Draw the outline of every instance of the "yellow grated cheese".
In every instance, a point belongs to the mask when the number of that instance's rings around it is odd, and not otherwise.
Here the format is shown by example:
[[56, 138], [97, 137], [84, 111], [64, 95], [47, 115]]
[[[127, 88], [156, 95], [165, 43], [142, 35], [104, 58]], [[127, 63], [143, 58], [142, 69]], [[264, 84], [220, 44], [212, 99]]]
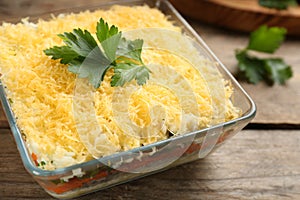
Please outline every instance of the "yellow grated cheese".
[[[39, 161], [47, 162], [43, 169], [51, 170], [68, 166], [90, 160], [95, 156], [104, 156], [119, 151], [123, 151], [158, 141], [167, 138], [166, 128], [179, 133], [189, 130], [211, 126], [213, 108], [212, 101], [206, 82], [193, 65], [180, 57], [163, 50], [144, 50], [142, 56], [146, 64], [154, 63], [163, 66], [172, 66], [173, 70], [188, 81], [195, 95], [197, 112], [201, 113], [200, 121], [195, 124], [186, 122], [186, 127], [179, 127], [181, 121], [191, 119], [189, 115], [183, 117], [180, 100], [174, 92], [151, 81], [128, 95], [128, 108], [130, 121], [138, 127], [146, 127], [153, 123], [153, 128], [160, 127], [160, 120], [165, 121], [164, 129], [160, 129], [154, 134], [149, 129], [142, 133], [146, 137], [136, 137], [135, 133], [125, 132], [116, 120], [116, 116], [113, 112], [114, 95], [116, 91], [126, 93], [125, 89], [117, 89], [110, 86], [112, 71], [108, 72], [100, 88], [96, 91], [94, 100], [97, 123], [87, 120], [82, 127], [87, 134], [84, 138], [79, 137], [73, 112], [73, 98], [76, 76], [68, 71], [67, 67], [51, 59], [43, 53], [44, 49], [57, 45], [63, 45], [62, 41], [57, 37], [58, 33], [68, 32], [75, 28], [87, 29], [94, 34], [96, 22], [102, 17], [110, 24], [114, 24], [123, 31], [133, 30], [139, 28], [155, 27], [180, 32], [180, 28], [173, 25], [164, 14], [157, 10], [144, 6], [127, 7], [123, 6], [113, 6], [109, 11], [99, 10], [93, 12], [87, 11], [76, 14], [59, 15], [48, 21], [40, 20], [35, 24], [31, 23], [26, 19], [21, 23], [16, 24], [4, 23], [0, 28], [0, 71], [2, 75], [1, 81], [6, 87], [7, 97], [13, 101], [12, 106], [19, 127], [26, 136], [26, 142], [31, 152], [36, 154]], [[223, 80], [226, 105], [225, 121], [238, 117], [240, 111], [235, 108], [230, 100], [233, 90], [227, 82]], [[161, 73], [161, 77], [154, 77], [168, 80], [176, 77], [165, 77], [165, 73]], [[166, 110], [162, 112], [160, 108], [151, 111], [152, 107], [158, 105]], [[114, 102], [116, 106], [121, 106], [125, 103], [120, 100], [120, 102]], [[98, 133], [99, 129], [104, 134], [99, 137]], [[91, 144], [91, 148], [86, 146], [86, 142]], [[157, 69], [167, 72], [163, 67]], [[190, 113], [196, 112], [190, 108]], [[151, 121], [153, 117], [158, 119]], [[207, 65], [203, 61], [203, 66]], [[120, 117], [124, 114], [120, 112]]]

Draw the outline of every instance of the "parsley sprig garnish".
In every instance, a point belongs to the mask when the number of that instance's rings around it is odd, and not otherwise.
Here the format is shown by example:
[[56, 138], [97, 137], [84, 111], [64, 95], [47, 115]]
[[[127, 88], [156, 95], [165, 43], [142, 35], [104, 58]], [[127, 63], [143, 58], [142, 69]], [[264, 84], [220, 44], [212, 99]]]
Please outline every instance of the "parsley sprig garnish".
[[278, 10], [282, 10], [286, 9], [290, 6], [297, 6], [298, 4], [297, 0], [259, 0], [259, 4], [262, 6], [270, 8], [273, 8]]
[[77, 74], [79, 78], [88, 78], [90, 84], [92, 84], [94, 88], [99, 88], [104, 78], [105, 74], [110, 68], [114, 68], [114, 74], [111, 79], [111, 86], [122, 86], [127, 82], [129, 82], [135, 79], [139, 85], [144, 85], [149, 78], [150, 71], [143, 63], [141, 56], [143, 44], [143, 40], [139, 39], [133, 40], [128, 40], [122, 36], [122, 32], [119, 31], [117, 26], [112, 25], [110, 28], [107, 23], [102, 18], [97, 22], [96, 31], [96, 35], [99, 45], [97, 42], [89, 31], [80, 29], [81, 28], [75, 29], [71, 32], [66, 32], [62, 34], [58, 34], [65, 44], [64, 46], [57, 46], [44, 50], [44, 53], [55, 60], [60, 58], [60, 63], [64, 64], [68, 64], [68, 70], [73, 73]]
[[241, 50], [236, 50], [236, 57], [238, 61], [238, 66], [243, 75], [247, 78], [248, 81], [255, 84], [260, 81], [264, 80], [271, 85], [275, 83], [284, 84], [286, 80], [292, 77], [292, 70], [290, 66], [286, 64], [282, 58], [260, 58], [256, 56], [250, 55], [250, 51], [262, 52], [272, 54], [279, 48], [281, 44], [285, 39], [286, 29], [278, 27], [268, 27], [264, 25], [259, 28], [255, 31], [251, 33], [250, 39], [248, 45], [245, 49]]

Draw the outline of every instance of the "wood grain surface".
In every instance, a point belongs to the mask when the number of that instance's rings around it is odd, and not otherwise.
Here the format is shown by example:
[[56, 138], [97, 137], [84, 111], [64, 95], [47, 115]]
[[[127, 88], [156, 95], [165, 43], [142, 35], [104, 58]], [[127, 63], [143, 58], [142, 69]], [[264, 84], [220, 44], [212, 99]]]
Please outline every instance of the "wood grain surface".
[[[299, 54], [300, 40], [289, 38], [275, 55], [284, 58], [292, 67], [294, 71], [294, 77], [284, 86], [270, 87], [264, 84], [253, 85], [240, 81], [243, 86], [255, 101], [258, 108], [258, 113], [252, 124], [260, 125], [260, 129], [254, 130], [245, 130], [241, 132], [205, 159], [186, 164], [155, 175], [150, 176], [128, 183], [78, 198], [83, 200], [110, 199], [155, 199], [159, 200], [166, 199], [201, 199], [216, 200], [239, 199], [245, 200], [260, 199], [273, 200], [300, 199], [300, 129], [300, 119], [299, 115], [300, 105], [300, 59]], [[24, 168], [4, 114], [0, 108], [0, 200], [47, 199], [52, 199], [31, 177]], [[246, 47], [249, 35], [217, 28], [213, 26], [204, 24], [199, 21], [189, 20], [190, 23], [206, 42], [219, 58], [229, 69], [233, 74], [237, 71], [234, 49]], [[57, 1], [41, 0], [0, 0], [0, 21], [16, 17], [42, 13], [46, 11], [93, 4], [98, 0], [61, 0]], [[278, 130], [265, 130], [264, 126], [273, 126]]]
[[182, 12], [186, 16], [188, 16], [209, 23], [236, 30], [249, 32], [254, 30], [264, 23], [270, 26], [281, 26], [287, 28], [289, 34], [291, 35], [300, 36], [300, 6], [289, 7], [287, 10], [279, 10], [263, 7], [258, 4], [258, 0], [204, 0], [206, 1], [192, 0], [187, 1], [185, 0], [170, 0], [178, 10]]

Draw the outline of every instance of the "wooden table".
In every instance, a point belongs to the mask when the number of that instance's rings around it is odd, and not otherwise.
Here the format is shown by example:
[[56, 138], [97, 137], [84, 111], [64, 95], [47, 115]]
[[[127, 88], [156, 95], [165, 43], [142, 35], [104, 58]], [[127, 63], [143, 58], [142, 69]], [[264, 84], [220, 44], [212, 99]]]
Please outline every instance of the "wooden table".
[[[242, 82], [243, 86], [253, 98], [259, 108], [257, 116], [248, 127], [208, 157], [204, 159], [180, 166], [158, 174], [82, 197], [79, 199], [219, 199], [300, 199], [300, 134], [299, 130], [300, 124], [300, 58], [299, 53], [300, 39], [288, 39], [277, 54], [285, 59], [293, 67], [294, 76], [286, 86], [269, 87], [264, 84], [252, 85]], [[52, 199], [32, 178], [25, 170], [22, 163], [5, 118], [4, 114], [0, 111], [0, 199], [10, 200], [23, 199]], [[203, 38], [224, 64], [234, 73], [236, 72], [236, 61], [234, 55], [234, 49], [244, 47], [247, 43], [248, 35], [216, 28], [199, 22], [190, 20], [191, 24]], [[50, 1], [34, 0], [30, 1], [22, 0], [15, 1], [3, 0], [0, 3], [0, 20], [11, 18], [9, 17], [25, 16], [33, 12], [44, 12], [50, 9], [65, 8], [71, 6], [88, 4], [97, 0], [70, 0]]]

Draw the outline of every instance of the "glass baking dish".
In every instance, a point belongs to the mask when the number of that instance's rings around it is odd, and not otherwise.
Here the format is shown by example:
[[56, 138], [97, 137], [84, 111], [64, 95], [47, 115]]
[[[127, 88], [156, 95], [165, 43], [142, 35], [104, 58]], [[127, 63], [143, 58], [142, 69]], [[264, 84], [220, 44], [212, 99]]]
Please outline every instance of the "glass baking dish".
[[[194, 39], [193, 41], [197, 43], [199, 52], [206, 58], [212, 62], [226, 80], [230, 81], [234, 90], [232, 97], [233, 105], [241, 109], [241, 117], [224, 123], [217, 124], [207, 128], [167, 139], [162, 141], [130, 150], [71, 166], [54, 170], [43, 170], [37, 167], [30, 154], [23, 139], [22, 134], [19, 128], [16, 124], [16, 120], [10, 106], [9, 99], [6, 98], [5, 89], [1, 83], [0, 88], [0, 98], [23, 162], [26, 169], [43, 188], [48, 193], [54, 197], [67, 199], [75, 197], [123, 183], [148, 175], [159, 172], [178, 165], [200, 159], [206, 156], [246, 126], [255, 115], [256, 111], [255, 105], [253, 101], [208, 47], [201, 38], [173, 7], [168, 1], [162, 0], [133, 0], [121, 1], [122, 0], [103, 4], [95, 5], [87, 7], [74, 8], [71, 12], [77, 12], [85, 10], [107, 9], [114, 4], [125, 5], [142, 5], [146, 4], [150, 7], [156, 7], [171, 19], [177, 26], [181, 27], [185, 34]], [[46, 19], [50, 18], [50, 14], [44, 14], [35, 17]], [[50, 12], [56, 15], [65, 11]], [[162, 151], [158, 150], [165, 149]]]

